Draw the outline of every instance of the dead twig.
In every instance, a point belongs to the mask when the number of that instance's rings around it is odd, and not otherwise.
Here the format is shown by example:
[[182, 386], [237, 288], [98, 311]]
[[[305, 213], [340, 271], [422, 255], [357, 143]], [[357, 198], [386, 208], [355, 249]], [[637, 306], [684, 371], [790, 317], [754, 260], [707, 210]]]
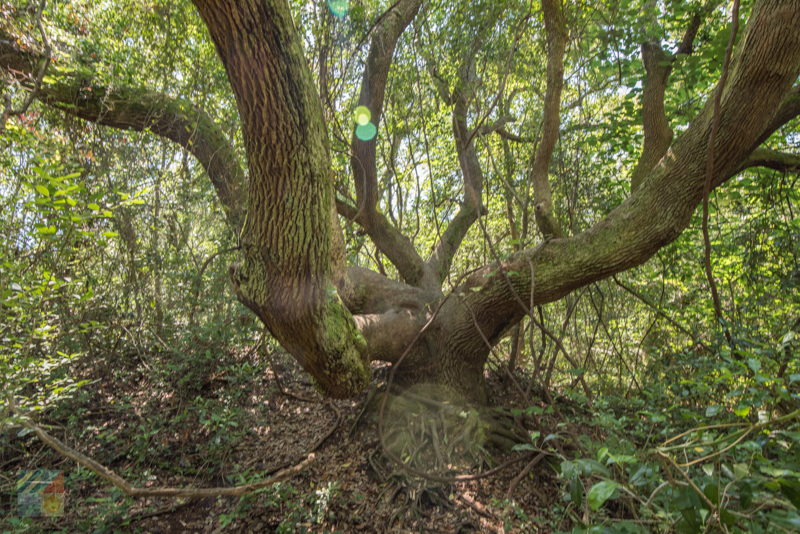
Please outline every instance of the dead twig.
[[716, 320], [722, 324], [724, 334], [730, 346], [734, 348], [733, 339], [728, 326], [724, 323], [724, 319], [721, 302], [713, 272], [711, 260], [711, 245], [708, 226], [709, 212], [709, 198], [715, 173], [716, 139], [719, 128], [721, 100], [728, 76], [729, 67], [738, 29], [739, 0], [734, 0], [731, 14], [732, 22], [731, 32], [724, 58], [720, 80], [718, 84], [714, 95], [712, 120], [708, 143], [706, 173], [703, 190], [702, 213], [702, 232], [704, 247], [704, 267], [713, 303]]
[[547, 452], [542, 451], [532, 459], [510, 483], [506, 493], [506, 499], [510, 500], [514, 492], [521, 481], [547, 456]]

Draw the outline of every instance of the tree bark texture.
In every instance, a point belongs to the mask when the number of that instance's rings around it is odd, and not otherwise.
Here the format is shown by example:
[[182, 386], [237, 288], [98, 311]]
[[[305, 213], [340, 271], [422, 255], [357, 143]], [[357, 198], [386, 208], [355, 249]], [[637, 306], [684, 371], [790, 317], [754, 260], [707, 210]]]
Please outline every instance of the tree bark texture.
[[365, 341], [339, 295], [344, 279], [343, 248], [334, 233], [341, 233], [336, 218], [328, 143], [320, 102], [285, 0], [199, 0], [195, 3], [210, 32], [233, 88], [243, 125], [250, 180], [246, 219], [241, 234], [242, 262], [230, 270], [238, 298], [259, 316], [273, 335], [332, 396], [350, 396], [365, 388], [370, 378]]

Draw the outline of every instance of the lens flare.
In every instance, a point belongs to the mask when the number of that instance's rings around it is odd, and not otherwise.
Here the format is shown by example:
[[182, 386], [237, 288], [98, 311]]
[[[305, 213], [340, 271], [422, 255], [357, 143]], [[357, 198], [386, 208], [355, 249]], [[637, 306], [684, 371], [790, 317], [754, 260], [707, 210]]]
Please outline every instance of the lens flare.
[[371, 122], [365, 123], [367, 124], [357, 126], [355, 133], [357, 138], [363, 141], [369, 141], [375, 138], [377, 133], [377, 129], [376, 125]]
[[363, 126], [368, 124], [371, 120], [371, 111], [365, 106], [357, 106], [354, 111], [354, 120], [359, 126]]
[[327, 4], [332, 14], [336, 17], [341, 18], [345, 17], [347, 13], [349, 8], [349, 4], [348, 0], [327, 0]]

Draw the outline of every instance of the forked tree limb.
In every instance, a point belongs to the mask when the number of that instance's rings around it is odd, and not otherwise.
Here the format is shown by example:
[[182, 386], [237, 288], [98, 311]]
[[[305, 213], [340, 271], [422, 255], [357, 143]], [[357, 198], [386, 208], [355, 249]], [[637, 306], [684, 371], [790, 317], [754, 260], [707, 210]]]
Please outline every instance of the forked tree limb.
[[[476, 57], [485, 40], [485, 29], [478, 31], [459, 68], [457, 84], [451, 94], [441, 88], [443, 100], [453, 105], [452, 120], [452, 130], [463, 183], [463, 193], [458, 210], [439, 237], [428, 262], [442, 283], [447, 278], [456, 255], [473, 224], [489, 211], [483, 204], [484, 174], [475, 145], [475, 138], [504, 129], [507, 123], [514, 122], [514, 118], [507, 109], [499, 111], [500, 117], [491, 124], [485, 124], [489, 117], [502, 104], [507, 82], [507, 74], [502, 75], [494, 96], [472, 126], [467, 123], [470, 109], [476, 99], [481, 80], [476, 71]], [[504, 72], [509, 72], [515, 59], [519, 42], [525, 32], [531, 13], [530, 9], [518, 21], [513, 33], [514, 37], [505, 61]], [[426, 62], [434, 80], [436, 80], [436, 68], [429, 58]], [[512, 90], [510, 101], [517, 90]]]
[[444, 231], [434, 249], [428, 263], [436, 273], [439, 281], [443, 281], [449, 273], [454, 257], [469, 229], [482, 213], [483, 172], [475, 149], [473, 132], [467, 124], [468, 110], [477, 87], [477, 77], [475, 73], [475, 57], [480, 47], [480, 38], [477, 38], [466, 55], [464, 62], [459, 70], [459, 80], [451, 96], [453, 104], [452, 129], [455, 141], [457, 155], [464, 185], [463, 197], [457, 212]]
[[[352, 148], [351, 167], [355, 187], [357, 206], [355, 211], [342, 209], [342, 205], [338, 203], [339, 213], [363, 227], [375, 245], [395, 266], [403, 279], [411, 285], [438, 290], [439, 284], [409, 239], [405, 236], [378, 210], [379, 192], [377, 174], [377, 137], [370, 140], [360, 140], [354, 127], [351, 144]], [[361, 82], [358, 105], [369, 109], [371, 122], [379, 129], [382, 117], [388, 76], [397, 42], [420, 8], [422, 0], [397, 0], [384, 14], [374, 29]]]
[[[636, 190], [644, 178], [655, 166], [667, 151], [673, 140], [673, 133], [666, 115], [664, 101], [667, 85], [676, 57], [681, 54], [692, 54], [694, 41], [706, 13], [718, 2], [712, 1], [701, 10], [693, 15], [675, 54], [670, 54], [663, 49], [657, 39], [653, 38], [641, 43], [641, 53], [645, 70], [641, 110], [644, 139], [642, 151], [631, 176], [631, 191]], [[651, 24], [657, 28], [658, 23], [655, 19]]]

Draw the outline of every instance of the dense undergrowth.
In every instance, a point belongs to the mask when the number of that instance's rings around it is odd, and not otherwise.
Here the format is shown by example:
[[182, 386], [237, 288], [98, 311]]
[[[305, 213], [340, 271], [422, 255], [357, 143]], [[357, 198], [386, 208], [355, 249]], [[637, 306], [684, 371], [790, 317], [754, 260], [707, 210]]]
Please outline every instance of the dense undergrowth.
[[[800, 374], [795, 221], [777, 222], [758, 203], [745, 206], [732, 194], [719, 197], [736, 215], [718, 214], [720, 233], [728, 233], [715, 258], [732, 320], [715, 325], [700, 273], [694, 267], [696, 233], [688, 233], [639, 273], [592, 285], [558, 305], [541, 310], [544, 323], [563, 340], [560, 347], [526, 323], [513, 380], [527, 395], [515, 399], [513, 411], [528, 418], [529, 442], [515, 445], [515, 454], [545, 452], [547, 459], [536, 468], [550, 472], [549, 490], [558, 494], [552, 507], [520, 506], [499, 491], [488, 509], [509, 531], [618, 532], [788, 532], [800, 527], [800, 425], [798, 421]], [[2, 356], [4, 395], [12, 395], [18, 410], [139, 485], [172, 480], [177, 484], [232, 485], [258, 480], [269, 466], [256, 469], [232, 460], [232, 452], [252, 438], [281, 389], [274, 379], [288, 370], [302, 382], [296, 368], [269, 341], [257, 351], [261, 334], [254, 320], [228, 298], [223, 262], [211, 262], [200, 272], [179, 269], [171, 275], [176, 285], [160, 289], [152, 283], [160, 270], [150, 257], [133, 250], [126, 280], [138, 293], [107, 284], [112, 249], [119, 238], [112, 229], [117, 216], [142, 207], [136, 191], [101, 198], [62, 169], [37, 170], [31, 174], [26, 207], [59, 228], [56, 238], [45, 225], [23, 258], [13, 247], [3, 249]], [[137, 529], [137, 519], [164, 507], [141, 504], [106, 486], [85, 469], [70, 464], [38, 445], [35, 436], [19, 425], [19, 416], [5, 411], [2, 422], [2, 491], [7, 512], [13, 508], [15, 473], [46, 466], [64, 470], [70, 498], [65, 523], [5, 514], [3, 528], [14, 532]], [[345, 491], [335, 478], [319, 484], [285, 482], [251, 497], [223, 501], [209, 517], [214, 527], [232, 528], [264, 509], [281, 519], [269, 524], [280, 532], [349, 530], [347, 509], [366, 506], [358, 491]], [[398, 483], [414, 501], [392, 517], [395, 525], [430, 514], [453, 496], [451, 485], [392, 477], [377, 484]], [[489, 364], [495, 375], [505, 377], [514, 339], [503, 340]], [[770, 234], [753, 243], [751, 233], [758, 226]], [[797, 193], [783, 189], [784, 201], [792, 204]], [[760, 201], [766, 207], [775, 197], [766, 193]], [[503, 453], [479, 450], [482, 459]], [[560, 358], [561, 347], [574, 355], [568, 360]], [[567, 423], [592, 431], [567, 431]]]

